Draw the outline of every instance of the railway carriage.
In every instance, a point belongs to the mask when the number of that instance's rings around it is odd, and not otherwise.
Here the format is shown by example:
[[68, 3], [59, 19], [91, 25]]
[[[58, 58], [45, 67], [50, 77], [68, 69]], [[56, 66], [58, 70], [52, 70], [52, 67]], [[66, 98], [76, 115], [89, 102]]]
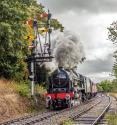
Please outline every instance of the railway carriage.
[[97, 87], [95, 83], [92, 83], [92, 96], [95, 96], [97, 93]]

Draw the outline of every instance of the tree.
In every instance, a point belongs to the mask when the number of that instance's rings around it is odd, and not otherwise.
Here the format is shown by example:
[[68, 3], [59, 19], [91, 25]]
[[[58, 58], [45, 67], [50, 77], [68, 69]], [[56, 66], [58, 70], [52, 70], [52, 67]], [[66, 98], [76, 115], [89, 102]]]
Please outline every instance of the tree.
[[96, 86], [98, 87], [98, 91], [111, 92], [117, 92], [117, 80], [109, 81], [110, 80], [105, 80], [101, 82]]
[[98, 83], [97, 86], [98, 92], [102, 92], [103, 90], [102, 86]]
[[[109, 26], [111, 27], [107, 28], [109, 32], [108, 35], [109, 41], [110, 39], [113, 43], [114, 44], [116, 45], [117, 43], [117, 21], [115, 21]], [[117, 51], [115, 51], [114, 54], [113, 58], [114, 57], [115, 58], [115, 62], [113, 66], [113, 69], [114, 75], [116, 78], [117, 80]]]
[[[27, 69], [27, 65], [24, 61], [24, 58], [30, 53], [28, 49], [28, 42], [25, 38], [25, 37], [30, 31], [25, 22], [30, 19], [34, 18], [35, 15], [40, 14], [44, 12], [44, 8], [41, 4], [37, 4], [36, 0], [1, 0], [0, 5], [0, 47], [0, 76], [8, 79], [12, 79], [21, 80], [26, 79]], [[53, 27], [56, 27], [56, 29], [61, 29], [61, 27], [64, 27], [58, 22], [60, 21], [55, 20], [52, 24]], [[39, 20], [39, 24], [41, 22], [44, 22], [44, 20]]]
[[112, 91], [112, 87], [113, 89], [112, 84], [110, 81], [106, 80], [105, 80], [103, 81], [102, 82], [98, 84], [98, 88], [101, 88], [104, 92], [108, 92]]

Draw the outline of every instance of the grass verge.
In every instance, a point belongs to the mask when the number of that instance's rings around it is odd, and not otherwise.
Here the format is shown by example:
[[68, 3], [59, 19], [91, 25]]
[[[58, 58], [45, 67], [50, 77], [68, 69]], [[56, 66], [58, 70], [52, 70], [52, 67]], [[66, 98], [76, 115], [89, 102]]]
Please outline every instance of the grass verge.
[[71, 120], [67, 120], [63, 121], [62, 125], [73, 125], [73, 121]]
[[21, 96], [19, 97], [23, 99], [27, 102], [26, 107], [28, 110], [28, 112], [43, 111], [45, 108], [45, 101], [44, 94], [46, 91], [46, 89], [42, 86], [38, 84], [36, 85], [35, 86], [36, 97], [35, 95], [36, 99], [37, 97], [38, 103], [37, 105], [36, 102], [35, 98], [33, 98], [31, 96], [30, 87], [30, 83], [20, 82], [13, 81], [9, 80], [9, 81], [4, 79], [0, 79], [0, 94], [3, 93], [4, 95], [15, 94]]
[[106, 116], [108, 125], [117, 125], [117, 114], [115, 113], [111, 113], [113, 114], [109, 114]]

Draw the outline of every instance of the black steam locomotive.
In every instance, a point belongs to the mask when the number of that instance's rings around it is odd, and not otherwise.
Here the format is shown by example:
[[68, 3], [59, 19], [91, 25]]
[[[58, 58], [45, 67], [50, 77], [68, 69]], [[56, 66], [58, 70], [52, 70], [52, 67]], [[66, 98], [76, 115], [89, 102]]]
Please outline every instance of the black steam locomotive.
[[79, 103], [88, 99], [89, 99], [96, 94], [97, 91], [96, 84], [93, 83], [89, 78], [77, 73], [74, 71], [73, 70], [69, 71], [62, 68], [58, 68], [49, 76], [48, 80], [48, 84], [46, 96], [46, 107], [49, 108], [66, 107], [70, 107], [76, 104], [75, 103], [75, 102]]

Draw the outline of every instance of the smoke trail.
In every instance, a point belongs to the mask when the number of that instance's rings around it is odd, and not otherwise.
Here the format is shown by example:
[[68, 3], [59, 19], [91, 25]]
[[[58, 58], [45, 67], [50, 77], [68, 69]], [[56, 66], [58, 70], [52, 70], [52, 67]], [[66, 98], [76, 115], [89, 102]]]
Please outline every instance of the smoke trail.
[[54, 39], [52, 43], [52, 47], [53, 53], [55, 57], [56, 63], [57, 63], [59, 67], [70, 68], [70, 69], [76, 67], [78, 64], [79, 63], [82, 61], [83, 61], [84, 57], [84, 52], [82, 44], [79, 39], [78, 39], [76, 35], [75, 35], [69, 31], [66, 31], [62, 33], [54, 32], [56, 33], [53, 33], [57, 35], [54, 35]]

